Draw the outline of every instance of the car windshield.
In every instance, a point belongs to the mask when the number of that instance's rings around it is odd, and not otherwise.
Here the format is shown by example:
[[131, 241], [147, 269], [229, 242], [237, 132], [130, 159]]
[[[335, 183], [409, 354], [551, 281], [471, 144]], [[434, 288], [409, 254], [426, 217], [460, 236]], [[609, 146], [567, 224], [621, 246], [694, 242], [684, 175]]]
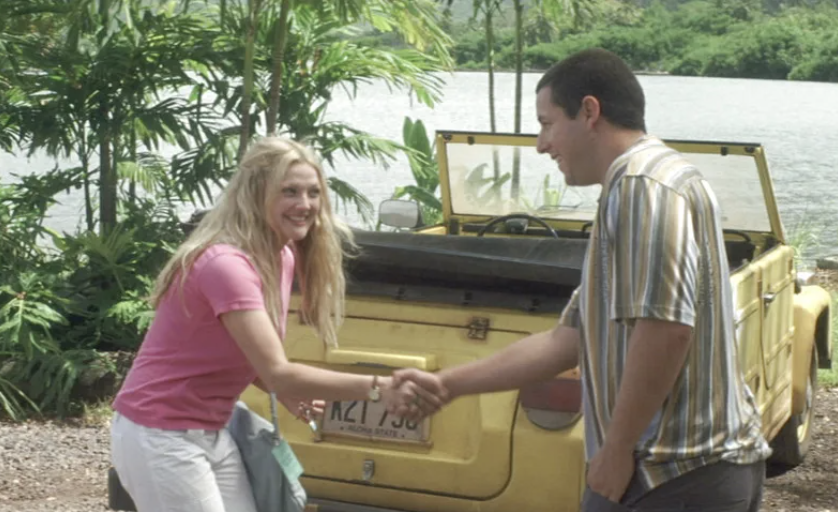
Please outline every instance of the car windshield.
[[[449, 141], [445, 146], [449, 185], [451, 209], [454, 215], [498, 216], [513, 213], [526, 213], [544, 218], [587, 221], [595, 218], [601, 189], [600, 185], [585, 187], [567, 186], [557, 164], [546, 155], [537, 154], [533, 137], [530, 145], [515, 147], [508, 145], [482, 144], [476, 141], [468, 142]], [[678, 149], [688, 153], [688, 159], [698, 167], [710, 184], [718, 199], [722, 213], [724, 228], [770, 233], [771, 228], [755, 156], [689, 151], [690, 143], [677, 143]], [[517, 180], [514, 171], [519, 160]], [[707, 144], [702, 144], [703, 151], [707, 151]]]

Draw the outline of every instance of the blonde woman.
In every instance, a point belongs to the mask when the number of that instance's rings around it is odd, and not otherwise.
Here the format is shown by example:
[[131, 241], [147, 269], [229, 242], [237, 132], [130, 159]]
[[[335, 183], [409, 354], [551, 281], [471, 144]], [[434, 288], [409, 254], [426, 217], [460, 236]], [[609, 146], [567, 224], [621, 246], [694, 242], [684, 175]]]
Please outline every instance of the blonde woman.
[[315, 400], [384, 400], [392, 410], [410, 408], [414, 417], [435, 412], [445, 401], [444, 390], [437, 382], [425, 389], [411, 382], [395, 388], [390, 378], [335, 372], [287, 361], [282, 345], [293, 278], [297, 277], [302, 296], [301, 314], [327, 345], [337, 345], [337, 330], [344, 308], [343, 241], [352, 244], [351, 232], [333, 216], [321, 167], [308, 148], [291, 140], [273, 137], [261, 139], [249, 150], [215, 206], [179, 248], [159, 275], [151, 299], [157, 313], [115, 402], [112, 429], [112, 462], [139, 512], [255, 512], [252, 492], [237, 448], [225, 426], [242, 391], [253, 382], [274, 393], [293, 414], [298, 406], [317, 407]]

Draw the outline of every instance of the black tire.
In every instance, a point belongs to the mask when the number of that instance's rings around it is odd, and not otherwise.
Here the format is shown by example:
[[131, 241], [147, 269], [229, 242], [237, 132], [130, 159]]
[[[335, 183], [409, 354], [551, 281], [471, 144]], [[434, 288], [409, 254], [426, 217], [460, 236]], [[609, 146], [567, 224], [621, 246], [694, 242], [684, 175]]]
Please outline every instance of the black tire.
[[133, 512], [137, 510], [135, 505], [132, 499], [126, 490], [122, 486], [115, 468], [110, 468], [108, 474], [108, 505], [111, 510]]
[[813, 346], [806, 396], [806, 403], [803, 410], [800, 414], [791, 416], [778, 434], [770, 444], [774, 452], [768, 462], [775, 471], [782, 472], [802, 464], [809, 449], [811, 441], [818, 378], [817, 374], [818, 362], [817, 348]]

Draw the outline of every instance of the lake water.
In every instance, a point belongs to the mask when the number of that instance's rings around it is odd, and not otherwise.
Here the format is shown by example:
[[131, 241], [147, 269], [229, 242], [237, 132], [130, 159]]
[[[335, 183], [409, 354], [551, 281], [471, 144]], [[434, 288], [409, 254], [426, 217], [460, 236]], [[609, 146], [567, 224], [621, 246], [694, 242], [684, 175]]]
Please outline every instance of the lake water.
[[[647, 127], [649, 132], [662, 138], [761, 143], [765, 148], [774, 181], [775, 190], [787, 233], [792, 233], [804, 226], [806, 232], [817, 231], [817, 241], [805, 251], [807, 259], [838, 253], [838, 230], [833, 226], [838, 217], [838, 184], [833, 166], [838, 154], [838, 84], [758, 80], [657, 76], [639, 76], [647, 97]], [[390, 92], [382, 82], [360, 87], [358, 98], [353, 101], [339, 92], [329, 109], [329, 119], [342, 121], [376, 135], [400, 141], [404, 116], [422, 119], [431, 134], [436, 130], [488, 131], [489, 127], [487, 100], [487, 77], [485, 73], [455, 73], [447, 76], [442, 100], [433, 110], [411, 101], [404, 92]], [[376, 204], [391, 196], [395, 187], [413, 182], [406, 159], [400, 158], [387, 170], [367, 162], [337, 158], [335, 168], [328, 171], [355, 185]], [[512, 132], [514, 105], [514, 74], [500, 72], [496, 77], [498, 132]], [[37, 155], [31, 158], [0, 153], [0, 181], [9, 182], [11, 172], [22, 174], [43, 172], [56, 165], [52, 159]], [[81, 223], [82, 201], [77, 193], [59, 198], [62, 202], [51, 211], [50, 226], [71, 232]], [[538, 128], [535, 116], [534, 87], [541, 74], [532, 73], [524, 75], [523, 131], [534, 134]], [[358, 225], [361, 219], [352, 211], [342, 212], [350, 223]]]

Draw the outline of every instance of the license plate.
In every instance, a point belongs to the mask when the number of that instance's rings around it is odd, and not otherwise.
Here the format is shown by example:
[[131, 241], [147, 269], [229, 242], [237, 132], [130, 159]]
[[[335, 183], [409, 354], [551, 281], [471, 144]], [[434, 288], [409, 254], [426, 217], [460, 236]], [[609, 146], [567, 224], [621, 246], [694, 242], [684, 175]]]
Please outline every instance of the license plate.
[[388, 413], [384, 402], [356, 401], [328, 402], [323, 417], [322, 433], [327, 434], [349, 436], [376, 440], [423, 443], [427, 441], [429, 426], [429, 418], [415, 423]]

